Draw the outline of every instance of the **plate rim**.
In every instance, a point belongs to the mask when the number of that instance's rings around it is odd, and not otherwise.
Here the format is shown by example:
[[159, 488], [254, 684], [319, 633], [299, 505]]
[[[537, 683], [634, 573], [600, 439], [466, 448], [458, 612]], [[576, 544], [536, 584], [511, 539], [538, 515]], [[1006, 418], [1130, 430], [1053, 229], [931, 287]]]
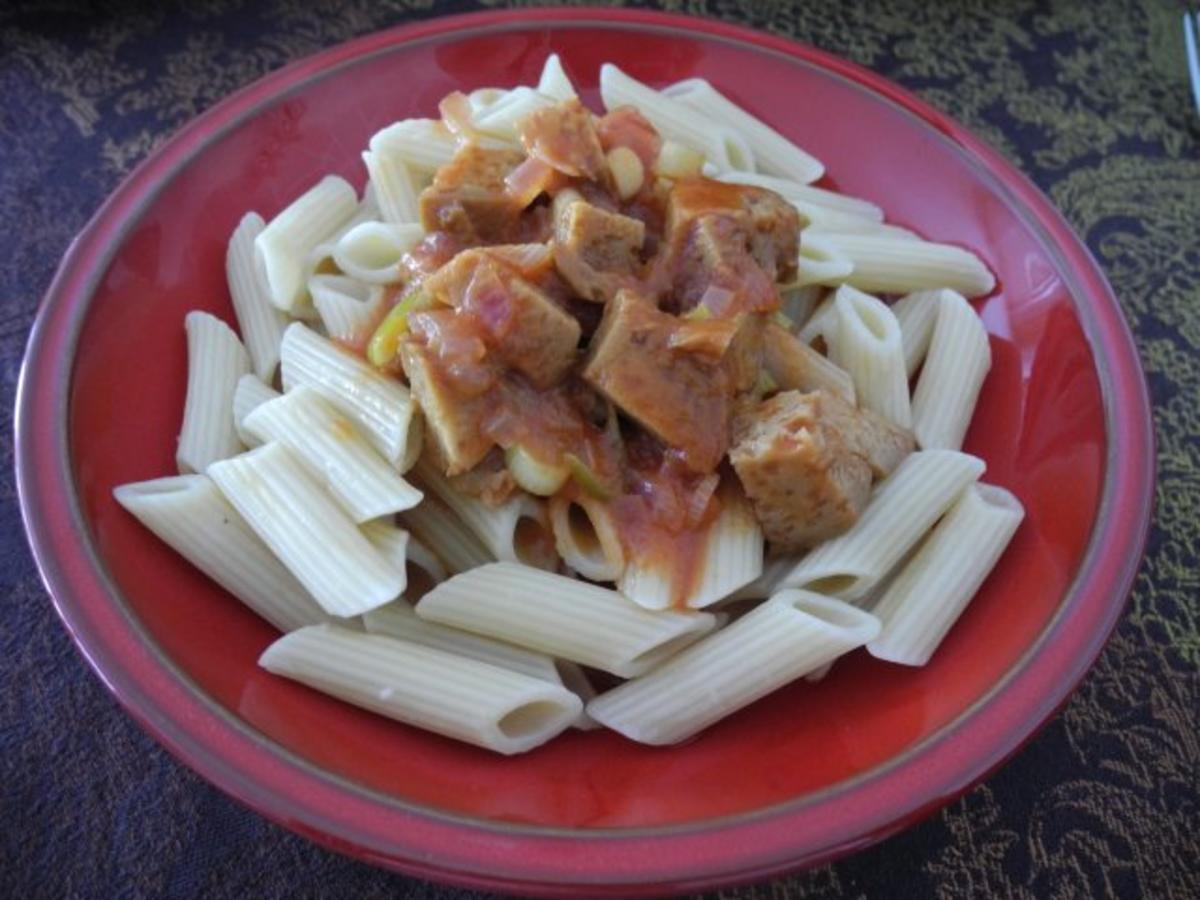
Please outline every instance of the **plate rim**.
[[[440, 17], [379, 31], [331, 47], [267, 74], [222, 100], [171, 136], [118, 185], [69, 247], [38, 311], [19, 376], [15, 420], [16, 471], [20, 508], [39, 572], [63, 623], [89, 664], [132, 717], [171, 753], [216, 786], [260, 813], [332, 848], [415, 875], [471, 886], [549, 892], [586, 886], [591, 889], [689, 889], [724, 884], [820, 863], [887, 837], [937, 809], [984, 778], [1027, 743], [1066, 701], [1097, 657], [1121, 614], [1144, 553], [1154, 501], [1154, 437], [1146, 382], [1129, 327], [1097, 262], [1051, 203], [1027, 177], [980, 139], [906, 90], [863, 67], [812, 47], [738, 25], [657, 11], [613, 9], [516, 9]], [[1053, 619], [1005, 677], [1005, 690], [990, 692], [908, 754], [850, 780], [851, 792], [876, 782], [875, 800], [837, 795], [845, 781], [809, 797], [747, 814], [750, 821], [703, 820], [681, 828], [594, 831], [534, 828], [434, 814], [403, 802], [373, 813], [393, 836], [399, 819], [407, 829], [405, 847], [373, 845], [328, 812], [347, 803], [344, 780], [325, 772], [320, 785], [275, 742], [232, 732], [197, 685], [166, 667], [156, 646], [139, 646], [137, 624], [117, 599], [114, 619], [97, 620], [89, 604], [114, 600], [100, 557], [85, 533], [70, 541], [76, 524], [68, 500], [78, 502], [69, 458], [67, 405], [74, 359], [73, 346], [100, 277], [141, 210], [193, 156], [246, 118], [324, 73], [415, 41], [502, 26], [639, 25], [673, 29], [781, 53], [841, 77], [897, 105], [952, 141], [998, 180], [1028, 225], [1037, 227], [1087, 301], [1071, 300], [1093, 355], [1105, 411], [1106, 467], [1101, 504], [1078, 571]], [[1087, 639], [1072, 653], [1055, 654], [1066, 675], [1041, 699], [1028, 696], [1049, 664], [1048, 636], [1062, 629], [1064, 612], [1087, 601], [1094, 609]], [[830, 811], [841, 831], [797, 849], [788, 839], [812, 808], [851, 801], [852, 811]], [[902, 782], [924, 773], [935, 780], [939, 790], [906, 791]], [[156, 674], [157, 702], [130, 678]], [[1095, 559], [1108, 544], [1131, 550], [1120, 560]], [[280, 789], [291, 785], [312, 791], [302, 802]], [[1004, 733], [1003, 723], [1016, 718], [1019, 736]]]

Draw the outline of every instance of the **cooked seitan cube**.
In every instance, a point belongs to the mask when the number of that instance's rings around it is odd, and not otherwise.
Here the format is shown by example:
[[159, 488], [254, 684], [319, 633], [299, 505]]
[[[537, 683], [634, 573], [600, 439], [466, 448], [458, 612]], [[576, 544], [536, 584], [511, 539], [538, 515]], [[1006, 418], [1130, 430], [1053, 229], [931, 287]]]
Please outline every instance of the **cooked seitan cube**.
[[536, 110], [516, 124], [523, 145], [531, 158], [539, 159], [553, 168], [569, 176], [597, 180], [605, 172], [605, 158], [591, 112], [575, 98], [555, 105]]
[[447, 232], [466, 244], [492, 243], [510, 240], [521, 213], [521, 207], [506, 190], [505, 178], [525, 157], [520, 151], [488, 148], [468, 143], [458, 151], [451, 161], [438, 170], [433, 182], [419, 197], [420, 222], [426, 230]]
[[861, 455], [849, 446], [841, 429], [829, 419], [828, 406], [831, 395], [821, 392], [806, 394], [790, 391], [780, 393], [737, 417], [733, 426], [734, 442], [729, 456], [766, 536], [776, 549], [791, 551], [809, 547], [844, 532], [856, 522], [869, 497], [872, 476], [871, 467]]
[[732, 401], [728, 378], [720, 362], [698, 353], [670, 349], [669, 343], [679, 320], [658, 310], [652, 303], [630, 291], [622, 291], [608, 304], [600, 326], [592, 340], [583, 378], [668, 446], [679, 449], [688, 468], [707, 474], [717, 467], [728, 445], [729, 423]]
[[464, 398], [450, 389], [431, 360], [428, 349], [414, 342], [406, 341], [400, 347], [401, 361], [413, 394], [425, 417], [427, 441], [432, 448], [440, 468], [448, 475], [455, 475], [470, 470], [484, 458], [492, 447], [492, 441], [480, 433], [485, 406], [483, 397]]
[[828, 425], [840, 431], [847, 446], [865, 460], [876, 478], [886, 478], [915, 447], [915, 439], [910, 431], [895, 425], [872, 411], [860, 409], [825, 391], [816, 391], [816, 395], [820, 396], [821, 411]]
[[778, 308], [780, 301], [773, 280], [752, 256], [750, 231], [740, 217], [725, 213], [710, 213], [698, 217], [673, 234], [669, 262], [672, 270], [673, 307], [681, 312], [691, 310], [703, 301], [716, 315], [724, 315], [731, 311], [770, 311]]
[[559, 381], [576, 360], [581, 331], [579, 323], [544, 292], [516, 274], [515, 270], [485, 249], [464, 250], [424, 282], [424, 289], [440, 302], [478, 319], [482, 336], [494, 357], [523, 374], [539, 387], [548, 387]]
[[630, 286], [641, 265], [639, 254], [645, 239], [645, 225], [639, 220], [606, 210], [583, 200], [563, 204], [555, 222], [555, 263], [560, 274], [582, 298], [596, 302], [607, 302], [622, 288]]
[[732, 216], [745, 231], [753, 258], [772, 281], [783, 281], [795, 275], [799, 252], [799, 216], [794, 207], [774, 192], [757, 187], [724, 183], [698, 177], [678, 180], [671, 191], [667, 217], [667, 233], [677, 237], [683, 234], [696, 219], [713, 214]]

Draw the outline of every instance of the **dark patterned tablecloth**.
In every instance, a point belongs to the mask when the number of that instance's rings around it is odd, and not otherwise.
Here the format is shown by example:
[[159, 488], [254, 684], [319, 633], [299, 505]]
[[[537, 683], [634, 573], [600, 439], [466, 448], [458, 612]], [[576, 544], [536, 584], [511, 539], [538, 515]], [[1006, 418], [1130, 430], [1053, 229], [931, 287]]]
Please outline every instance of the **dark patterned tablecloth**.
[[[922, 824], [852, 858], [769, 884], [724, 892], [738, 897], [1200, 897], [1200, 566], [1200, 121], [1186, 83], [1180, 5], [1171, 2], [943, 3], [935, 0], [762, 2], [689, 0], [660, 6], [750, 24], [839, 53], [907, 86], [990, 141], [1052, 197], [1087, 242], [1112, 281], [1134, 331], [1153, 393], [1159, 452], [1158, 507], [1147, 556], [1126, 614], [1099, 662], [1062, 713], [1002, 771]], [[398, 877], [322, 849], [239, 806], [174, 761], [121, 712], [71, 644], [38, 580], [23, 539], [13, 488], [11, 426], [5, 423], [0, 563], [5, 598], [0, 619], [0, 895], [7, 897], [305, 897], [468, 896], [460, 892]], [[8, 416], [28, 328], [61, 254], [108, 192], [160, 141], [221, 97], [274, 68], [352, 36], [417, 18], [502, 4], [341, 0], [320, 4], [223, 0], [173, 4], [9, 2], [0, 7], [0, 368]]]

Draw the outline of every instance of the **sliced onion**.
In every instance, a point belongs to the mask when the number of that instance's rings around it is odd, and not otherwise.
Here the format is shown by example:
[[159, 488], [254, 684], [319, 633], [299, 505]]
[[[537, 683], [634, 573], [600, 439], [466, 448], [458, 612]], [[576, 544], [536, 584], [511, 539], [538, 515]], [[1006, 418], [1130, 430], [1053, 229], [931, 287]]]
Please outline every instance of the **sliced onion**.
[[505, 178], [506, 192], [522, 208], [528, 206], [556, 180], [557, 173], [550, 165], [538, 158], [529, 157], [510, 172]]
[[447, 95], [439, 104], [439, 112], [443, 121], [449, 130], [460, 137], [472, 137], [475, 133], [472, 108], [469, 98], [459, 90]]
[[700, 298], [699, 305], [708, 309], [714, 316], [719, 317], [729, 310], [736, 295], [732, 290], [715, 285], [709, 285]]

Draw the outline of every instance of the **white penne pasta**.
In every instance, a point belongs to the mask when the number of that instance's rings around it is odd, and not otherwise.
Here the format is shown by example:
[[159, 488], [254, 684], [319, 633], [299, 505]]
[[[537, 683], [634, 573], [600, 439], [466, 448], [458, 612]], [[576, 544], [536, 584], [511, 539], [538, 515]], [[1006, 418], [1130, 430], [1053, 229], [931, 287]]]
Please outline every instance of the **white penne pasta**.
[[694, 78], [673, 85], [662, 92], [693, 109], [703, 121], [717, 123], [743, 136], [752, 151], [757, 168], [765, 172], [791, 179], [802, 185], [821, 179], [825, 171], [822, 163], [756, 117], [747, 112], [720, 93], [706, 79]]
[[945, 287], [956, 290], [968, 297], [984, 296], [995, 287], [995, 278], [985, 265], [973, 253], [956, 246], [887, 235], [835, 233], [810, 228], [806, 232], [807, 238], [825, 238], [836, 247], [840, 255], [850, 260], [855, 266], [846, 283], [864, 291], [882, 293], [903, 293]]
[[182, 475], [123, 485], [114, 489], [114, 498], [146, 527], [189, 562], [272, 625], [284, 632], [327, 621], [329, 617], [242, 518], [206, 475]]
[[751, 506], [738, 486], [727, 480], [721, 487], [719, 495], [723, 507], [709, 532], [700, 563], [701, 568], [687, 602], [690, 608], [703, 610], [757, 579], [763, 573], [764, 545], [763, 533]]
[[548, 502], [549, 518], [556, 548], [565, 563], [573, 570], [585, 578], [595, 581], [617, 581], [626, 570], [625, 556], [610, 509], [607, 504], [585, 496], [570, 500], [562, 496], [554, 496]]
[[891, 308], [900, 326], [906, 373], [911, 378], [927, 354], [935, 323], [938, 315], [940, 290], [911, 292], [894, 303]]
[[395, 123], [375, 133], [370, 140], [369, 149], [373, 154], [386, 153], [403, 162], [411, 174], [430, 175], [452, 159], [458, 148], [458, 140], [441, 121], [436, 119], [407, 119]]
[[707, 613], [670, 611], [648, 612], [614, 591], [555, 574], [512, 563], [499, 562], [477, 568], [450, 579], [426, 595], [417, 606], [418, 615], [432, 621], [506, 641], [626, 677], [638, 676], [712, 628], [716, 620]]
[[493, 558], [551, 570], [557, 568], [558, 561], [548, 515], [544, 503], [536, 498], [520, 492], [499, 506], [492, 506], [475, 497], [467, 495], [455, 489], [428, 458], [423, 458], [414, 470], [418, 483], [428, 491], [435, 493], [452, 512], [479, 540]]
[[994, 486], [978, 483], [967, 489], [889, 586], [872, 610], [882, 623], [881, 633], [867, 645], [871, 655], [893, 662], [914, 666], [925, 665], [1005, 550], [1025, 514], [1022, 506], [1010, 492]]
[[904, 429], [912, 425], [911, 405], [899, 326], [891, 310], [879, 300], [844, 284], [836, 293], [834, 302], [836, 325], [832, 334], [826, 334], [830, 360], [851, 375], [859, 406], [876, 413]]
[[367, 633], [381, 634], [472, 659], [555, 684], [562, 684], [562, 679], [552, 657], [532, 650], [433, 622], [420, 618], [410, 604], [401, 600], [367, 613], [363, 618]]
[[515, 88], [499, 97], [478, 112], [473, 118], [474, 127], [482, 134], [514, 142], [518, 140], [518, 123], [536, 110], [555, 104], [556, 100], [528, 87], [522, 86]]
[[728, 595], [715, 606], [722, 608], [730, 604], [748, 600], [765, 600], [781, 589], [782, 580], [794, 570], [799, 561], [799, 556], [790, 554], [771, 557], [764, 560], [762, 572], [756, 579]]
[[547, 497], [554, 495], [565, 483], [570, 476], [570, 471], [565, 465], [546, 463], [527, 451], [521, 445], [512, 445], [505, 453], [506, 466], [518, 486], [536, 496]]
[[234, 455], [243, 449], [233, 420], [233, 397], [239, 379], [250, 371], [250, 360], [238, 337], [224, 322], [208, 313], [193, 311], [185, 316], [188, 356], [188, 376], [183, 418], [176, 451], [176, 462], [180, 473], [203, 472], [211, 462]]
[[328, 176], [295, 200], [272, 220], [255, 239], [256, 253], [263, 266], [270, 300], [278, 308], [293, 315], [305, 315], [310, 306], [306, 286], [312, 252], [356, 213], [358, 205], [357, 193], [345, 180], [335, 176]]
[[424, 500], [417, 506], [401, 514], [401, 520], [421, 542], [429, 548], [453, 575], [495, 561], [494, 557], [471, 530], [456, 516], [452, 510], [435, 495], [426, 490]]
[[837, 317], [836, 292], [827, 296], [816, 308], [808, 320], [797, 334], [801, 341], [807, 344], [811, 344], [819, 338], [825, 342], [827, 347], [836, 339], [837, 331]]
[[925, 243], [920, 235], [913, 231], [898, 225], [870, 222], [859, 219], [845, 218], [835, 221], [812, 222], [820, 235], [837, 237], [842, 235], [851, 236], [859, 235], [873, 237], [882, 237], [921, 243]]
[[565, 101], [578, 98], [577, 92], [564, 70], [559, 57], [557, 53], [550, 53], [546, 59], [537, 86], [537, 92], [556, 101]]
[[232, 303], [244, 344], [253, 366], [253, 371], [265, 382], [271, 381], [279, 360], [279, 347], [287, 320], [283, 313], [272, 304], [268, 290], [265, 271], [255, 249], [255, 241], [265, 226], [264, 220], [254, 211], [244, 216], [230, 238], [226, 256], [226, 272]]
[[809, 683], [818, 683], [826, 678], [833, 667], [835, 661], [831, 661], [807, 674], [804, 676], [804, 680]]
[[391, 565], [309, 474], [303, 463], [281, 444], [270, 443], [245, 454], [212, 464], [207, 472], [233, 506], [328, 614], [345, 617], [358, 615], [399, 597], [406, 585], [405, 572]]
[[239, 379], [236, 385], [232, 402], [232, 412], [235, 428], [242, 444], [248, 448], [253, 448], [262, 444], [259, 439], [244, 429], [242, 424], [245, 418], [253, 409], [262, 404], [281, 396], [277, 391], [265, 384], [253, 374], [246, 374]]
[[391, 463], [404, 471], [411, 467], [420, 452], [422, 440], [422, 420], [407, 388], [397, 380], [374, 369], [362, 359], [299, 323], [294, 323], [285, 332], [281, 353], [282, 384], [285, 391], [309, 384], [358, 425], [375, 448]]
[[647, 609], [666, 609], [681, 603], [692, 609], [708, 607], [757, 579], [762, 574], [764, 541], [761, 529], [749, 504], [738, 488], [726, 483], [721, 489], [722, 510], [704, 535], [702, 547], [695, 562], [698, 570], [681, 571], [672, 559], [643, 559], [634, 554], [617, 582], [618, 589], [625, 596]]
[[824, 289], [818, 285], [808, 285], [803, 287], [789, 288], [781, 288], [781, 311], [789, 321], [788, 327], [790, 331], [796, 332], [808, 323], [814, 312], [819, 306], [824, 295]]
[[410, 642], [323, 625], [298, 630], [273, 643], [261, 656], [259, 665], [275, 674], [287, 677], [381, 715], [505, 754], [521, 753], [540, 745], [566, 729], [580, 714], [583, 705], [577, 696], [556, 684]]
[[880, 223], [884, 222], [884, 213], [880, 207], [870, 201], [787, 179], [746, 171], [730, 171], [716, 175], [717, 180], [729, 183], [749, 185], [773, 191], [796, 206], [818, 207], [831, 213], [837, 213], [848, 220]]
[[419, 212], [417, 202], [417, 189], [412, 176], [404, 159], [400, 154], [384, 145], [378, 151], [368, 150], [361, 155], [376, 193], [381, 218], [385, 222], [397, 224], [415, 223], [419, 221]]
[[387, 290], [379, 286], [373, 286], [343, 275], [314, 275], [309, 281], [309, 290], [327, 336], [332, 340], [354, 345], [363, 345], [382, 317], [389, 294]]
[[981, 388], [991, 365], [991, 353], [987, 333], [981, 320], [963, 296], [951, 290], [943, 290], [937, 300], [938, 313], [927, 356], [912, 397], [912, 428], [918, 444], [923, 449], [941, 448], [956, 450], [960, 448], [972, 418]]
[[980, 459], [954, 451], [932, 450], [911, 453], [889, 477], [878, 484], [860, 518], [850, 530], [814, 548], [781, 580], [780, 585], [787, 588], [805, 588], [856, 600], [866, 597], [890, 572], [967, 487], [983, 474], [986, 465]]
[[422, 493], [405, 481], [391, 465], [378, 454], [354, 424], [310, 386], [299, 386], [280, 397], [258, 406], [246, 416], [242, 426], [262, 442], [275, 441], [287, 447], [325, 487], [352, 520], [359, 523], [412, 508], [420, 502]]
[[434, 586], [447, 579], [448, 575], [440, 560], [426, 547], [407, 531], [396, 524], [394, 517], [389, 516], [360, 525], [360, 531], [393, 567], [405, 569], [407, 583], [402, 600], [394, 601], [413, 603]]
[[696, 115], [694, 110], [675, 99], [668, 97], [631, 77], [612, 64], [606, 62], [600, 69], [600, 91], [605, 108], [610, 111], [623, 105], [633, 105], [659, 132], [663, 138], [675, 141], [700, 151], [721, 171], [733, 169], [754, 171], [755, 163], [753, 152], [742, 136], [732, 129], [716, 126]]
[[593, 699], [586, 708], [593, 719], [643, 744], [662, 745], [680, 742], [737, 710], [873, 639], [880, 632], [877, 618], [838, 600], [805, 591], [783, 591], [715, 634], [691, 646], [652, 671]]
[[846, 257], [841, 255], [835, 245], [820, 236], [811, 237], [807, 231], [801, 234], [800, 248], [796, 278], [787, 288], [803, 288], [811, 286], [835, 286], [843, 284], [853, 272], [853, 263]]
[[373, 184], [368, 180], [362, 199], [359, 203], [354, 214], [312, 250], [308, 260], [309, 284], [311, 289], [312, 278], [316, 275], [330, 274], [338, 267], [333, 255], [338, 242], [347, 233], [359, 225], [368, 222], [378, 222], [381, 216]]
[[357, 225], [340, 237], [333, 251], [333, 258], [339, 269], [354, 279], [370, 284], [390, 284], [398, 282], [404, 277], [403, 258], [423, 237], [423, 230], [419, 224], [399, 224], [367, 221]]

